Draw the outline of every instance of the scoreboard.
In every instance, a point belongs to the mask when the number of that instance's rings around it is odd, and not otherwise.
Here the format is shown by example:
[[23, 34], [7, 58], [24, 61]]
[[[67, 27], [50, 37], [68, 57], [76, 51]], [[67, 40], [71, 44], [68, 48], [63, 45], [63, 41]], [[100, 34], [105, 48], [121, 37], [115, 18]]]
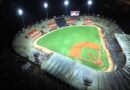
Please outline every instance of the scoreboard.
[[80, 11], [70, 11], [70, 16], [79, 16], [80, 15]]

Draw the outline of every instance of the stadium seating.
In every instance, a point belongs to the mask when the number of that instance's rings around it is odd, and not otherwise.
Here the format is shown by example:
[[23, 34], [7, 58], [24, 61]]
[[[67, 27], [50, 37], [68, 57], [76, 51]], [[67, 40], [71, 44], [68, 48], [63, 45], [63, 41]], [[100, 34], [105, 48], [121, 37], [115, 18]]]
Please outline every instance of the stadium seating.
[[60, 17], [61, 18], [56, 18], [55, 20], [57, 24], [59, 27], [63, 27], [67, 26], [67, 24], [64, 18]]
[[[82, 90], [123, 90], [130, 89], [130, 84], [129, 86], [130, 80], [130, 36], [125, 34], [122, 34], [122, 32], [118, 25], [107, 19], [103, 18], [102, 19], [99, 15], [97, 16], [82, 16], [78, 17], [80, 18], [79, 20], [75, 20], [68, 16], [69, 17], [62, 17], [49, 20], [42, 20], [36, 24], [34, 24], [25, 29], [24, 29], [18, 33], [13, 41], [13, 46], [15, 51], [22, 56], [27, 57], [31, 61], [35, 63], [36, 59], [34, 55], [34, 54], [39, 53], [38, 59], [40, 63], [41, 69], [42, 69], [47, 72], [75, 88]], [[109, 72], [105, 72], [101, 71], [97, 72], [97, 71], [88, 67], [86, 67], [78, 63], [73, 62], [70, 58], [64, 56], [56, 53], [48, 54], [44, 52], [42, 52], [33, 47], [33, 44], [35, 40], [39, 37], [43, 35], [45, 35], [49, 32], [58, 28], [66, 27], [68, 25], [72, 25], [70, 26], [77, 25], [84, 25], [94, 24], [102, 28], [104, 32], [107, 45], [108, 48], [111, 54], [115, 67], [114, 71]], [[85, 79], [89, 81], [89, 83], [85, 83]], [[24, 37], [28, 35], [28, 38]]]
[[67, 18], [66, 21], [67, 25], [74, 25], [76, 22], [76, 20], [71, 18]]
[[55, 22], [52, 22], [48, 23], [49, 28], [52, 30], [53, 30], [57, 28], [57, 24]]

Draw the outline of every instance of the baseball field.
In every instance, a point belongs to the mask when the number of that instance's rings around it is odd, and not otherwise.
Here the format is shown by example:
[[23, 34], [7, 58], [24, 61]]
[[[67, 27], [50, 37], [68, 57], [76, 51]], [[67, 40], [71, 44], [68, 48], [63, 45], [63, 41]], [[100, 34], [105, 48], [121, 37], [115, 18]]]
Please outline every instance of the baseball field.
[[49, 33], [41, 38], [37, 41], [37, 45], [40, 45], [38, 46], [43, 47], [52, 51], [63, 55], [69, 57], [76, 62], [77, 62], [84, 65], [92, 68], [98, 71], [102, 71], [108, 69], [109, 65], [109, 63], [107, 53], [105, 49], [103, 48], [105, 47], [101, 39], [99, 31], [97, 27], [93, 26], [75, 26], [71, 27], [67, 27], [59, 29], [56, 30], [50, 33]]

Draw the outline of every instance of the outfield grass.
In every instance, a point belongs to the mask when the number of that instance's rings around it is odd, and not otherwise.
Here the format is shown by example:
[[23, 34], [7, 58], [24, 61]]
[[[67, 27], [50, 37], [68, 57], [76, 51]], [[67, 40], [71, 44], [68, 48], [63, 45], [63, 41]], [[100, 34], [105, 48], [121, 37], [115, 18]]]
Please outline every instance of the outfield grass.
[[[79, 58], [73, 58], [71, 57], [74, 61], [79, 62], [94, 69], [97, 70], [102, 70], [103, 68], [107, 68], [109, 67], [109, 63], [108, 61], [106, 52], [103, 50], [100, 38], [99, 33], [97, 28], [92, 26], [76, 26], [72, 27], [68, 27], [61, 29], [59, 29], [45, 36], [39, 40], [38, 40], [37, 44], [43, 47], [48, 48], [48, 49], [56, 52], [61, 54], [65, 56], [69, 56], [70, 58], [70, 51], [74, 46], [74, 45], [84, 42], [90, 42], [98, 44], [100, 46], [101, 46], [100, 52], [101, 50], [101, 56], [100, 56], [103, 63], [103, 65], [99, 66], [95, 64], [90, 62], [86, 62], [78, 59]], [[98, 57], [98, 53], [94, 50], [89, 48], [85, 48], [83, 49], [82, 50], [82, 57], [90, 60], [94, 60], [94, 58], [89, 56], [88, 53], [90, 53], [90, 52], [97, 57]]]

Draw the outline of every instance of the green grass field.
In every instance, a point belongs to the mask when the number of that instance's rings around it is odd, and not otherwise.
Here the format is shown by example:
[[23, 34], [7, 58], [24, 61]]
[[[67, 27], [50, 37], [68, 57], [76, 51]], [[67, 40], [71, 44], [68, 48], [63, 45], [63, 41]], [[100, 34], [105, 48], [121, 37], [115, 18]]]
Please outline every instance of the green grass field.
[[[92, 26], [74, 26], [72, 27], [68, 27], [61, 29], [59, 29], [45, 36], [39, 40], [37, 42], [38, 45], [46, 48], [53, 51], [63, 55], [66, 56], [67, 56], [71, 58], [76, 62], [78, 62], [86, 66], [88, 66], [96, 70], [103, 70], [105, 68], [107, 69], [109, 67], [109, 63], [107, 57], [107, 53], [103, 50], [100, 38], [99, 33], [97, 28]], [[96, 63], [88, 62], [84, 61], [79, 59], [80, 58], [76, 58], [70, 57], [70, 53], [71, 49], [77, 44], [81, 43], [84, 42], [90, 42], [98, 44], [100, 47], [100, 58], [103, 63], [102, 65], [99, 65], [101, 66], [94, 64]], [[82, 57], [83, 58], [93, 61], [95, 60], [94, 57], [91, 56], [87, 53], [90, 53], [94, 55], [92, 56], [98, 57], [98, 52], [97, 52], [94, 50], [90, 48], [83, 48], [82, 51], [81, 55]]]

